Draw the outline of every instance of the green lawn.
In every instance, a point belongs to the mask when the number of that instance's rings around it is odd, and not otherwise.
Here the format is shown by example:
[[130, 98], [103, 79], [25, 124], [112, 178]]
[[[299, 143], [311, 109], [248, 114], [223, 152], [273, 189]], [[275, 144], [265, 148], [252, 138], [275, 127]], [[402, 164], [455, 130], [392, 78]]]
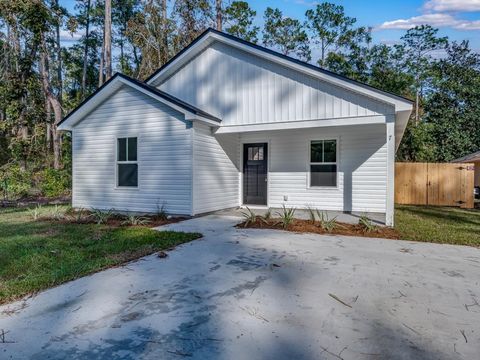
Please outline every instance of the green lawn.
[[[194, 233], [158, 232], [145, 227], [113, 227], [105, 225], [65, 223], [57, 221], [34, 221], [28, 210], [10, 209], [0, 209], [0, 304], [20, 297], [85, 275], [109, 267], [198, 238], [202, 235]], [[40, 210], [47, 213], [53, 209], [47, 207]]]
[[395, 229], [399, 232], [401, 239], [419, 241], [461, 245], [480, 246], [480, 210], [470, 210], [457, 208], [439, 207], [413, 206], [397, 206], [395, 216]]

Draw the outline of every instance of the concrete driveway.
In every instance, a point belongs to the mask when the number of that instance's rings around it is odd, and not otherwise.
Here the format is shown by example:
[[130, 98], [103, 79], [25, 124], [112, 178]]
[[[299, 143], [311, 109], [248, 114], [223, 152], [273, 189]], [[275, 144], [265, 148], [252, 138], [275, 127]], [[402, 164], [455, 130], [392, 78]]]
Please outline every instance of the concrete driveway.
[[278, 231], [233, 229], [238, 218], [223, 216], [208, 216], [169, 226], [174, 229], [201, 231], [206, 237], [173, 250], [166, 259], [150, 256], [122, 267], [105, 271], [46, 291], [31, 299], [0, 307], [0, 359], [93, 359], [97, 358], [114, 359], [414, 359], [478, 359], [480, 351], [480, 249], [389, 240], [294, 234]]

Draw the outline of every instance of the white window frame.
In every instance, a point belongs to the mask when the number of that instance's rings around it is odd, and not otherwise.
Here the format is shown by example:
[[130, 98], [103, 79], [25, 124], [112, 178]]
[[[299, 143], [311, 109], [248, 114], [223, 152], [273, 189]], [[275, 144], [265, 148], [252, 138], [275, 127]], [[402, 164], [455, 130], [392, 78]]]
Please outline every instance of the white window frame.
[[[122, 136], [115, 137], [115, 189], [124, 189], [129, 190], [127, 189], [135, 190], [139, 189], [140, 176], [139, 157], [139, 137], [136, 135], [126, 135]], [[137, 164], [137, 186], [123, 186], [119, 185], [119, 178], [118, 169], [120, 164]], [[128, 138], [137, 138], [137, 161], [128, 161], [130, 160], [120, 161], [118, 159], [118, 145], [120, 139], [127, 139], [126, 149], [127, 153], [126, 159], [128, 159]]]
[[[307, 187], [313, 189], [339, 189], [339, 145], [340, 139], [336, 137], [327, 137], [325, 138], [310, 138], [308, 142], [308, 180]], [[312, 162], [311, 153], [311, 147], [314, 141], [336, 141], [336, 162]], [[332, 186], [322, 185], [319, 186], [311, 184], [311, 165], [336, 165], [336, 184]]]

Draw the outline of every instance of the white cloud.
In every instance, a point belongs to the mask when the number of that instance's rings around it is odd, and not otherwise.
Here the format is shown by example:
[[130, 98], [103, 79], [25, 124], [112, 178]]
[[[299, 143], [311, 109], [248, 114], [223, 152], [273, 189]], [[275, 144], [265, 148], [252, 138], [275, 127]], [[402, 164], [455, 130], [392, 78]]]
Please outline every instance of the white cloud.
[[76, 32], [72, 33], [68, 31], [64, 30], [60, 30], [60, 40], [64, 42], [76, 41], [80, 39], [83, 35], [83, 33], [81, 32]]
[[444, 12], [473, 12], [480, 11], [480, 0], [429, 0], [424, 4], [424, 9], [429, 11]]
[[405, 19], [399, 19], [385, 22], [376, 29], [401, 29], [406, 30], [421, 25], [427, 24], [435, 27], [442, 28], [449, 27], [460, 30], [480, 30], [480, 21], [474, 21], [458, 19], [449, 14], [435, 13], [431, 14], [426, 14]]

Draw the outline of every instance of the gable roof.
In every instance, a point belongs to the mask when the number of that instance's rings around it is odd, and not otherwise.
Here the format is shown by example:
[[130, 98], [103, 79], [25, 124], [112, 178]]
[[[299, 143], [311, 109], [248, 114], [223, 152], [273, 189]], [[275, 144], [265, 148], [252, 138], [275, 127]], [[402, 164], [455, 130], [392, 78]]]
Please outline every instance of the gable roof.
[[479, 151], [472, 153], [460, 158], [453, 160], [452, 163], [456, 163], [471, 162], [475, 162], [480, 161], [480, 151]]
[[122, 85], [127, 85], [146, 94], [184, 114], [187, 120], [200, 120], [218, 126], [222, 120], [188, 103], [154, 87], [139, 81], [120, 73], [116, 74], [95, 91], [66, 116], [63, 120], [59, 122], [58, 127], [61, 130], [69, 130], [82, 119], [86, 115], [95, 108]]
[[291, 67], [337, 85], [393, 105], [395, 105], [396, 111], [411, 111], [412, 107], [413, 101], [404, 97], [375, 88], [371, 86], [297, 59], [282, 54], [278, 52], [231, 35], [216, 30], [212, 28], [208, 28], [191, 43], [177, 54], [173, 58], [147, 78], [145, 82], [149, 84], [154, 84], [165, 79], [215, 41], [223, 42], [240, 49], [282, 64], [283, 66]]

